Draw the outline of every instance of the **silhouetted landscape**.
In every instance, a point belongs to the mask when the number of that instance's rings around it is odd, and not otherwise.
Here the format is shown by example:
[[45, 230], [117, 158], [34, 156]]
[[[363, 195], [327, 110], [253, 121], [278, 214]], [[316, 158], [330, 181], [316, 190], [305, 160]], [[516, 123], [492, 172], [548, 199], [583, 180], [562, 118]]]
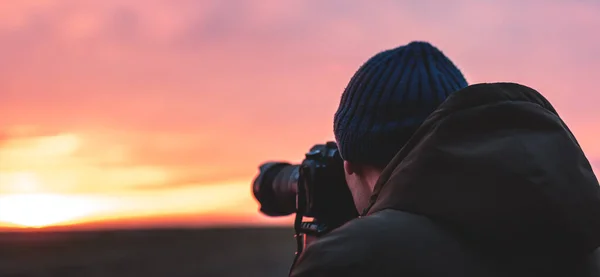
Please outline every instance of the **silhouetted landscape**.
[[286, 276], [293, 258], [295, 247], [292, 228], [267, 228], [175, 229], [160, 229], [104, 231], [58, 232], [0, 232], [0, 277], [34, 276], [38, 277], [101, 276], [200, 276], [215, 277], [238, 276], [250, 277], [255, 276]]

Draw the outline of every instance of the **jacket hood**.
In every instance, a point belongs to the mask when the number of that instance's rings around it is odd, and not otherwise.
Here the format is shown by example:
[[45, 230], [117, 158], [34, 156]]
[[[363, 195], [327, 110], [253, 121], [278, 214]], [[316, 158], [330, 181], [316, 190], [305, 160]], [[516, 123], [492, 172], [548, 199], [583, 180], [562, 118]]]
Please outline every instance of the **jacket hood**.
[[430, 116], [384, 170], [375, 187], [370, 206], [363, 214], [367, 215], [386, 209], [395, 209], [426, 216], [475, 245], [498, 250], [507, 249], [550, 253], [560, 255], [591, 252], [600, 245], [600, 187], [589, 162], [572, 133], [549, 102], [538, 92], [528, 87], [512, 83], [475, 84], [454, 93]]

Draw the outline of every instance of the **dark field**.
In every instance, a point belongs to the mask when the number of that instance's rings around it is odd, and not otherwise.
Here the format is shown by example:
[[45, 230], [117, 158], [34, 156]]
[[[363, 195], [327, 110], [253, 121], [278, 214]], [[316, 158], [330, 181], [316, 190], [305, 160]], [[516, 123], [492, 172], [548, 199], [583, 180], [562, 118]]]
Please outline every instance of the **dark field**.
[[276, 228], [248, 228], [244, 229], [203, 229], [110, 231], [80, 232], [0, 233], [0, 277], [33, 276], [39, 277], [46, 276], [103, 276], [110, 277], [133, 276], [207, 276], [211, 277], [232, 276], [248, 277], [259, 276], [265, 277], [278, 276], [286, 276], [295, 251], [295, 242], [292, 229]]

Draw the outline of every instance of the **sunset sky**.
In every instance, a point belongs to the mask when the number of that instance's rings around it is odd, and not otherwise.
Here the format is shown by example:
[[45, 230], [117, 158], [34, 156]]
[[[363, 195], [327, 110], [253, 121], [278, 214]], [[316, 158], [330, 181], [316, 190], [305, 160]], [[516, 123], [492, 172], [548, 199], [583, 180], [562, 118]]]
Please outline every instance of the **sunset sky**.
[[600, 97], [597, 80], [600, 76], [600, 16], [600, 1], [582, 0], [428, 1], [424, 0], [336, 1], [300, 0], [290, 1], [124, 0], [21, 0], [0, 2], [0, 226], [25, 225], [34, 226], [143, 217], [152, 225], [175, 224], [164, 219], [176, 214], [180, 224], [203, 225], [226, 224], [286, 224], [290, 219], [275, 220], [259, 215], [249, 187], [260, 162], [275, 159], [299, 162], [310, 145], [332, 139], [332, 121], [341, 93], [355, 70], [374, 53], [416, 40], [431, 41], [453, 60], [471, 83], [497, 81], [521, 82], [538, 90], [550, 100], [577, 137], [589, 159], [600, 169]]

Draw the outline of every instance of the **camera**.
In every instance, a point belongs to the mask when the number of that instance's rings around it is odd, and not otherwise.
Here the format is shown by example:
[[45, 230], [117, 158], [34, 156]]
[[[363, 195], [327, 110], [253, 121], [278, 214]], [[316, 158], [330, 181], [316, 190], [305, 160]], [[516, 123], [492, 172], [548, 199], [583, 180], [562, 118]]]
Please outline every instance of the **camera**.
[[[269, 216], [283, 216], [296, 213], [296, 230], [301, 229], [301, 233], [320, 235], [338, 227], [352, 219], [358, 217], [358, 213], [354, 205], [353, 199], [345, 179], [343, 162], [335, 142], [327, 142], [323, 144], [316, 144], [307, 152], [301, 164], [293, 164], [282, 162], [269, 162], [262, 164], [259, 168], [259, 173], [253, 183], [253, 194], [260, 204], [260, 211]], [[309, 217], [314, 218], [314, 222], [301, 222], [301, 217]]]

